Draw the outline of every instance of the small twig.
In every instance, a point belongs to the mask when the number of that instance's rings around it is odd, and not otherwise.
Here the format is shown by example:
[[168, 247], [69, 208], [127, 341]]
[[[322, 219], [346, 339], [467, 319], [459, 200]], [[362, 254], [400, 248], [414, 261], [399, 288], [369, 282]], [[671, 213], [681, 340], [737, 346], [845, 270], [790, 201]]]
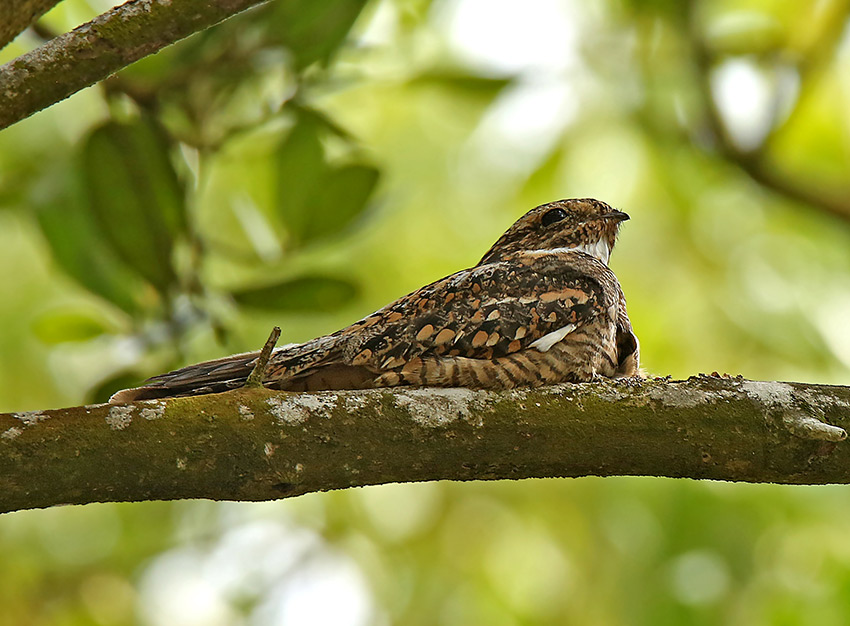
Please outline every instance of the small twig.
[[847, 439], [847, 432], [842, 428], [829, 424], [814, 417], [808, 416], [801, 413], [790, 413], [784, 416], [783, 422], [786, 427], [792, 434], [802, 439], [827, 441], [832, 442], [839, 442]]
[[255, 366], [246, 380], [245, 387], [262, 387], [267, 367], [273, 350], [280, 336], [281, 332], [280, 327], [275, 326], [272, 330], [268, 338], [257, 359]]

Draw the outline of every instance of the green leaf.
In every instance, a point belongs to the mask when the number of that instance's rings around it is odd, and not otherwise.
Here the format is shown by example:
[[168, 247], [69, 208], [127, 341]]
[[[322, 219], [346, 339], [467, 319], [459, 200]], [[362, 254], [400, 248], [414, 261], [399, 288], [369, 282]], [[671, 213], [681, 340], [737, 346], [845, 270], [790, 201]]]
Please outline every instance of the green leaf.
[[688, 23], [689, 12], [691, 9], [691, 3], [678, 0], [626, 0], [624, 5], [636, 13], [669, 20], [675, 25], [681, 25]]
[[452, 71], [429, 71], [421, 74], [410, 81], [410, 85], [435, 86], [445, 88], [466, 96], [478, 99], [491, 100], [498, 96], [504, 88], [511, 84], [512, 80], [508, 78], [485, 77]]
[[351, 224], [364, 210], [379, 178], [379, 171], [374, 167], [363, 165], [350, 165], [328, 171], [313, 195], [310, 214], [311, 218], [306, 224], [302, 235], [305, 240], [312, 240], [337, 234]]
[[277, 200], [280, 217], [295, 245], [307, 243], [339, 233], [351, 224], [364, 210], [379, 178], [379, 171], [374, 167], [356, 164], [339, 167], [331, 167], [326, 163], [320, 137], [320, 132], [329, 130], [324, 119], [305, 110], [300, 110], [296, 124], [277, 150], [278, 186]]
[[314, 191], [327, 170], [319, 137], [319, 123], [314, 117], [307, 115], [299, 115], [296, 123], [276, 152], [276, 162], [279, 173], [277, 180], [277, 203], [280, 216], [290, 235], [296, 244], [303, 240], [311, 217], [310, 207]]
[[366, 3], [366, 0], [326, 0], [319, 2], [312, 0], [290, 0], [274, 4], [269, 21], [269, 32], [292, 51], [297, 71], [317, 62], [327, 66], [337, 49], [341, 46]]
[[75, 342], [86, 341], [107, 333], [109, 329], [102, 319], [95, 317], [92, 313], [81, 311], [56, 310], [41, 315], [33, 322], [33, 329], [36, 336], [44, 343], [48, 345], [53, 345], [66, 342]]
[[151, 121], [143, 118], [129, 123], [108, 122], [92, 132], [85, 142], [82, 155], [85, 188], [89, 203], [104, 236], [119, 257], [162, 292], [175, 283], [176, 278], [171, 259], [174, 239], [186, 231], [184, 191], [170, 160], [168, 142], [161, 130]]
[[271, 285], [234, 292], [232, 296], [237, 303], [245, 306], [287, 312], [298, 312], [333, 311], [345, 305], [357, 295], [358, 289], [356, 285], [346, 279], [317, 275], [299, 277]]
[[32, 200], [39, 225], [59, 267], [90, 291], [133, 315], [141, 309], [144, 283], [116, 255], [113, 249], [105, 242], [92, 213], [85, 205], [79, 179], [68, 171], [60, 172], [54, 171], [49, 178], [40, 181], [38, 196]]

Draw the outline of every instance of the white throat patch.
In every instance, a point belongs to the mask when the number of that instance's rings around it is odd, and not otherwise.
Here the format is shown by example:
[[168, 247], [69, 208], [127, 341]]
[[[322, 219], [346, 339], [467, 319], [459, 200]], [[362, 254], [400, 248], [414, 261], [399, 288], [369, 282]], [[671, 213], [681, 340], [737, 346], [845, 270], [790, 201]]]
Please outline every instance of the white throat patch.
[[566, 251], [580, 251], [596, 258], [607, 265], [610, 257], [610, 248], [606, 239], [602, 238], [595, 242], [579, 246], [569, 247], [562, 247], [535, 251], [541, 253], [552, 253]]
[[601, 237], [599, 240], [592, 244], [587, 244], [583, 246], [577, 246], [575, 249], [582, 251], [598, 259], [607, 265], [610, 257], [610, 248], [606, 239]]

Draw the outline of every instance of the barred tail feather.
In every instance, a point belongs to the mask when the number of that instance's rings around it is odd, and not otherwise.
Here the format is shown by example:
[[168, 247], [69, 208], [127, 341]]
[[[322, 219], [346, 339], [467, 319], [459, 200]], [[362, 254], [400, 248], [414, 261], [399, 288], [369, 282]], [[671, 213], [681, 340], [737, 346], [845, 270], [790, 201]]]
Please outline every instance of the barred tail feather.
[[140, 387], [118, 391], [108, 401], [114, 404], [142, 400], [223, 392], [244, 385], [256, 362], [260, 351], [248, 353], [244, 353], [192, 365], [153, 377]]
[[[360, 372], [355, 375], [348, 371], [355, 368], [325, 366], [339, 356], [336, 350], [337, 340], [333, 337], [325, 336], [300, 344], [288, 344], [275, 349], [267, 366], [265, 385], [270, 388], [288, 390], [310, 390], [338, 388], [339, 384], [348, 384], [350, 389], [370, 386], [371, 378]], [[119, 391], [110, 398], [109, 403], [121, 403], [151, 399], [219, 393], [243, 386], [256, 364], [260, 351], [243, 353], [192, 365], [153, 377], [139, 387]]]

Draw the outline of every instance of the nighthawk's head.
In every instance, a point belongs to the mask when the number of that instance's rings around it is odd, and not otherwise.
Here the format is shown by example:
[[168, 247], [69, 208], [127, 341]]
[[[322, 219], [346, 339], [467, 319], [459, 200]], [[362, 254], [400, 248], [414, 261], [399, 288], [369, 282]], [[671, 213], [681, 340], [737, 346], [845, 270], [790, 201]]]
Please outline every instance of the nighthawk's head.
[[484, 256], [478, 265], [498, 261], [510, 254], [525, 250], [548, 250], [568, 248], [579, 249], [607, 264], [621, 222], [630, 218], [626, 213], [614, 209], [605, 203], [594, 199], [565, 199], [536, 207], [528, 212], [511, 226]]

